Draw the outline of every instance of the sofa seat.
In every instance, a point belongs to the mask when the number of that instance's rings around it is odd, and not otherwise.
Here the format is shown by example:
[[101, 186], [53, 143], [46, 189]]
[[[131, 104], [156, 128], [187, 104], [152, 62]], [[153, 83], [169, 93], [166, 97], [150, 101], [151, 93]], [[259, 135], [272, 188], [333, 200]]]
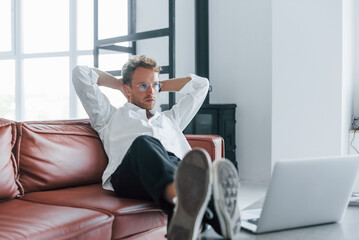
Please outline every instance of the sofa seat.
[[80, 240], [91, 239], [111, 239], [111, 232], [113, 217], [107, 214], [87, 209], [43, 204], [20, 200], [16, 199], [0, 203], [0, 239], [34, 239], [39, 240], [44, 239], [76, 239]]
[[151, 202], [132, 199], [120, 198], [116, 196], [114, 192], [105, 190], [102, 188], [101, 184], [90, 185], [54, 190], [28, 193], [21, 199], [28, 201], [47, 204], [72, 207], [89, 209], [105, 213], [105, 214], [114, 215], [114, 221], [112, 229], [112, 239], [126, 238], [136, 234], [156, 230], [162, 230], [162, 235], [165, 236], [166, 228], [167, 216]]

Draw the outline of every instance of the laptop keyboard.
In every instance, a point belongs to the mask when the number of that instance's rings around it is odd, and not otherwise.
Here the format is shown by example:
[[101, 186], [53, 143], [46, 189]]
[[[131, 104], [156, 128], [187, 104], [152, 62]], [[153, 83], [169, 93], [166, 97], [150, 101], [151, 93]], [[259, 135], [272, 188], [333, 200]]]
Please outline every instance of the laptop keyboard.
[[359, 206], [359, 193], [353, 193], [351, 197], [349, 205], [354, 206]]

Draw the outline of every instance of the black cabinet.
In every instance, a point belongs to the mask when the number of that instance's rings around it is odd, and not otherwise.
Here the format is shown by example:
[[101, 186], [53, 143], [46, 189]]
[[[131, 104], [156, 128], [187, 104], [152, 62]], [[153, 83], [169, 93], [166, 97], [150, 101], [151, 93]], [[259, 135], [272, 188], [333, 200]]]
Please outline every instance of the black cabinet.
[[[225, 157], [233, 162], [237, 169], [237, 164], [235, 152], [236, 147], [235, 142], [235, 126], [236, 122], [235, 117], [236, 104], [204, 104], [194, 118], [183, 132], [185, 134], [212, 134], [219, 135], [224, 138], [225, 144]], [[168, 109], [168, 105], [161, 105], [162, 110]]]

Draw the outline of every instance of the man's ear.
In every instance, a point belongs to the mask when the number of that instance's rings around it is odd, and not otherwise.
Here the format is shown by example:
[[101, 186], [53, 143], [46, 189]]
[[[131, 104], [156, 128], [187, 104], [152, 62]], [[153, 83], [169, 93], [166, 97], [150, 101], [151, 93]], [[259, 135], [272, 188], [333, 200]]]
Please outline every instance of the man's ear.
[[132, 91], [131, 90], [130, 86], [127, 84], [124, 85], [124, 86], [126, 97], [129, 102], [131, 102]]

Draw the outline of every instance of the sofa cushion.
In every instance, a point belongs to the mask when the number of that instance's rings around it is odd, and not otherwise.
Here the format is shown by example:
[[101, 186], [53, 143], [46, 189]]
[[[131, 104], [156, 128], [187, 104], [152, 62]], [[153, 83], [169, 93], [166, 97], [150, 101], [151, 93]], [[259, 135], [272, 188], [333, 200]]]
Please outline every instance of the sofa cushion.
[[25, 192], [37, 191], [97, 183], [101, 182], [101, 178], [108, 161], [101, 142], [97, 134], [91, 127], [88, 121], [75, 120], [67, 121], [55, 121], [47, 122], [43, 121], [29, 122], [21, 122], [17, 123], [18, 135], [16, 150], [16, 158], [18, 162], [20, 170], [20, 180]]
[[103, 213], [86, 209], [47, 205], [14, 199], [0, 204], [0, 239], [34, 239], [38, 240], [59, 239], [81, 239], [85, 240], [92, 239], [110, 239], [113, 217]]
[[14, 156], [12, 152], [15, 143], [16, 137], [16, 130], [15, 123], [11, 121], [4, 119], [0, 119], [0, 200], [12, 199], [20, 195], [20, 192], [17, 183], [17, 171], [18, 171], [16, 163]]
[[166, 215], [151, 202], [131, 199], [120, 198], [116, 196], [114, 192], [102, 189], [101, 184], [92, 185], [41, 192], [35, 192], [27, 194], [21, 199], [34, 202], [65, 206], [77, 207], [95, 210], [114, 215], [115, 217], [113, 225], [112, 234], [113, 239], [123, 238], [166, 226], [167, 220]]

